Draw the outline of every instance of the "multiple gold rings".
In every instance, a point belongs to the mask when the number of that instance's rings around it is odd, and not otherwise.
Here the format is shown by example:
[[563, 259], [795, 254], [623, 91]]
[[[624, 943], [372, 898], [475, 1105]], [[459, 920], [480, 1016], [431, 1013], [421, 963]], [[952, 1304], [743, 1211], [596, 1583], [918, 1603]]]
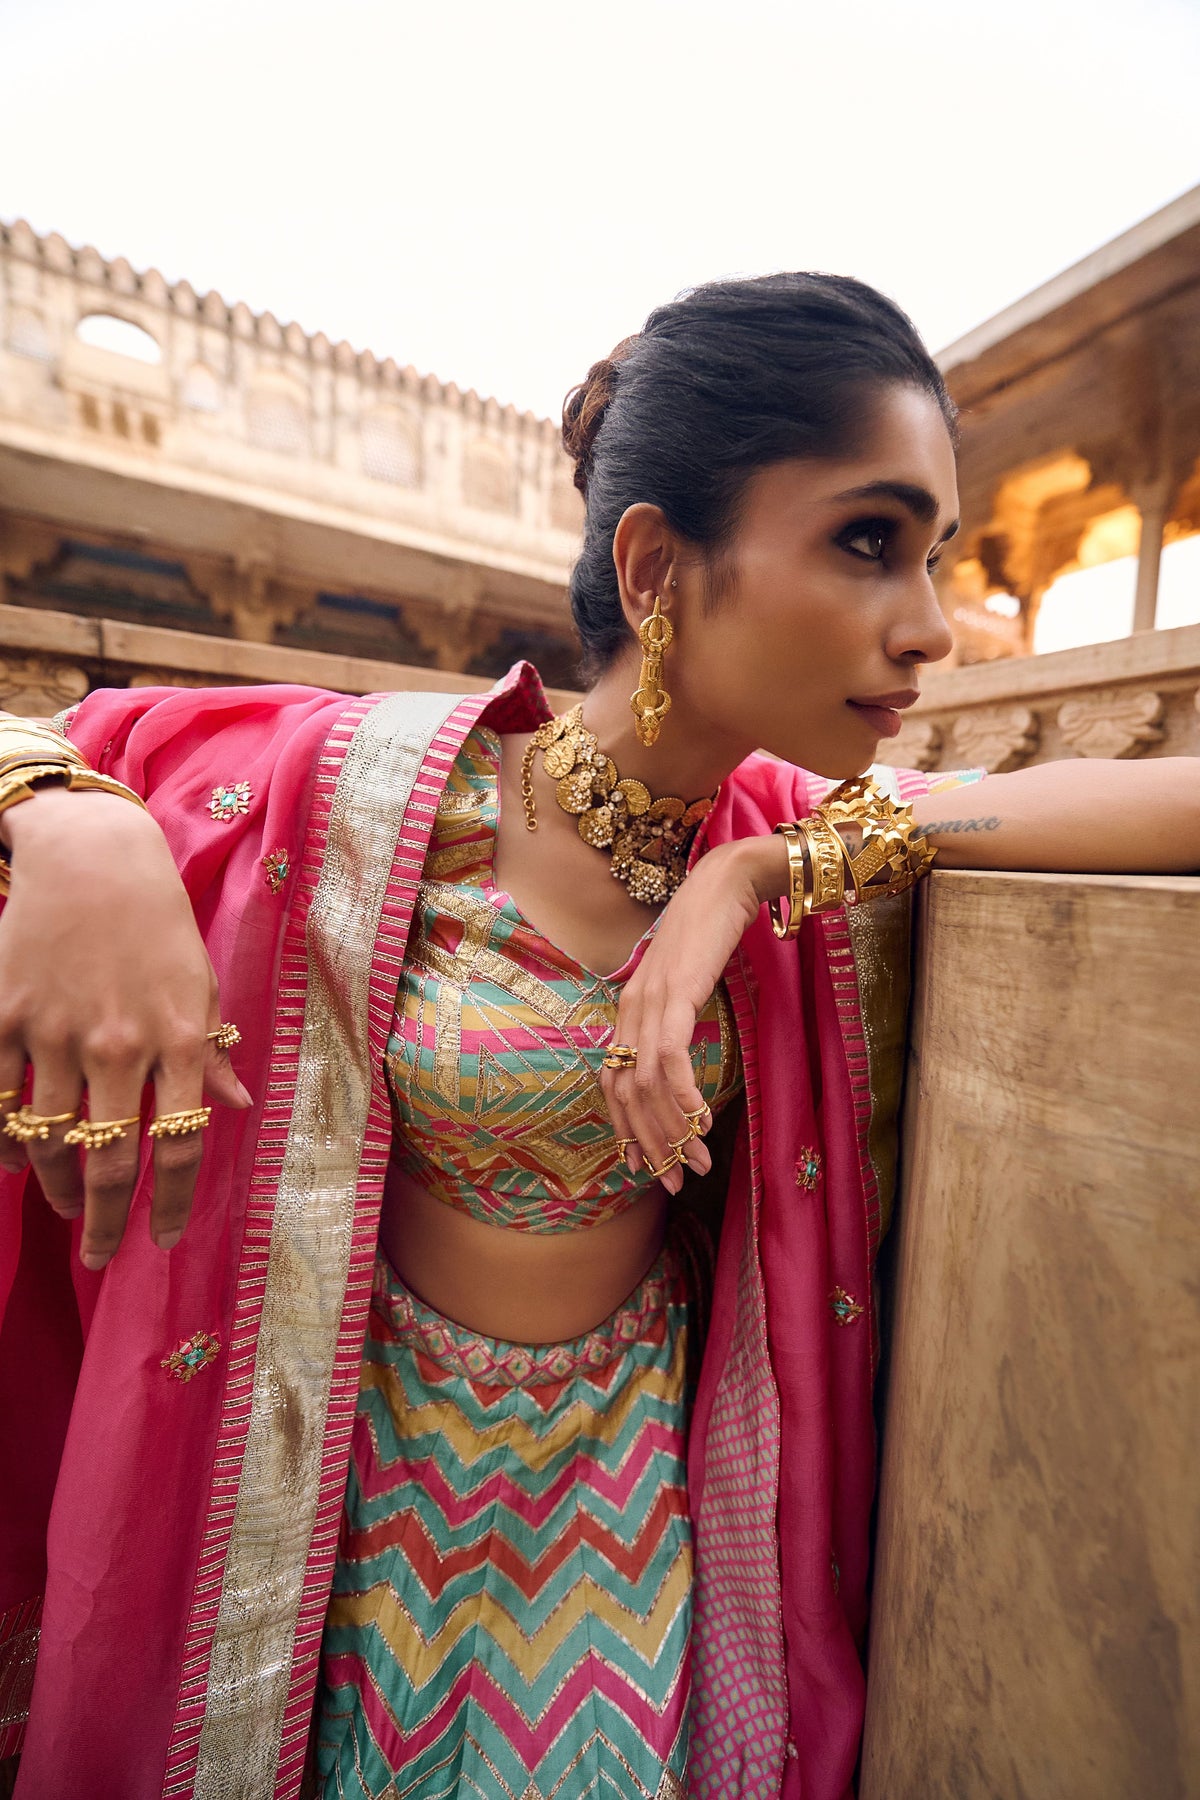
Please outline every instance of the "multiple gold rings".
[[634, 1068], [637, 1063], [637, 1051], [635, 1047], [621, 1044], [612, 1044], [602, 1059], [602, 1066], [609, 1069], [618, 1070]]
[[140, 1114], [125, 1119], [114, 1121], [101, 1121], [83, 1120], [66, 1132], [63, 1139], [65, 1145], [81, 1147], [88, 1151], [106, 1148], [113, 1142], [125, 1138], [128, 1127], [140, 1124]]
[[64, 1124], [72, 1124], [78, 1119], [78, 1108], [60, 1115], [38, 1115], [31, 1107], [26, 1105], [9, 1114], [5, 1120], [3, 1129], [6, 1135], [21, 1143], [49, 1140], [52, 1126]]
[[[40, 1115], [30, 1106], [25, 1105], [4, 1115], [3, 1132], [17, 1142], [27, 1144], [35, 1141], [48, 1142], [53, 1126], [64, 1125], [71, 1127], [64, 1133], [63, 1144], [91, 1151], [101, 1149], [126, 1136], [128, 1129], [140, 1124], [140, 1114], [118, 1120], [100, 1121], [79, 1118], [78, 1109], [56, 1115]], [[212, 1107], [202, 1107], [158, 1116], [148, 1125], [148, 1135], [153, 1138], [183, 1135], [204, 1130], [210, 1122]], [[19, 1097], [23, 1089], [0, 1090], [0, 1104]]]
[[219, 1028], [206, 1034], [206, 1041], [214, 1042], [220, 1050], [227, 1051], [243, 1042], [240, 1031], [236, 1025], [230, 1022], [221, 1024]]
[[187, 1135], [204, 1130], [209, 1124], [212, 1108], [205, 1106], [198, 1108], [161, 1115], [151, 1121], [147, 1129], [149, 1136], [156, 1139], [168, 1136]]

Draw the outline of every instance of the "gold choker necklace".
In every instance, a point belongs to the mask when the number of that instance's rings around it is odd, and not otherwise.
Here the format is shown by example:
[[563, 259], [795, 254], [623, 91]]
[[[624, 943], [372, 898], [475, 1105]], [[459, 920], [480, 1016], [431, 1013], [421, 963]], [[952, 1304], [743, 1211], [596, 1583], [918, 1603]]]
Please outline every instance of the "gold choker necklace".
[[578, 833], [588, 845], [611, 852], [611, 874], [626, 886], [632, 898], [656, 907], [671, 897], [686, 875], [688, 859], [698, 826], [713, 807], [709, 797], [689, 803], [675, 797], [652, 798], [647, 786], [635, 778], [620, 778], [614, 762], [600, 749], [596, 738], [582, 723], [582, 703], [543, 725], [533, 734], [522, 761], [522, 791], [528, 831], [538, 829], [531, 773], [535, 751], [541, 750], [543, 771], [556, 782], [557, 804], [567, 813], [578, 816]]

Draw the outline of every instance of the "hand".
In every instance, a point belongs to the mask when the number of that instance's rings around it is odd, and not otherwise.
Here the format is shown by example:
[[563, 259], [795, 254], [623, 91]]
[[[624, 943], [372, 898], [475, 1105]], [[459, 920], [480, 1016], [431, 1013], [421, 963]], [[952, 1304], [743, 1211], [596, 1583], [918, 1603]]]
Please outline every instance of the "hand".
[[[783, 839], [774, 835], [716, 847], [701, 858], [668, 903], [644, 957], [623, 990], [613, 1042], [635, 1046], [638, 1060], [634, 1070], [602, 1070], [600, 1080], [617, 1138], [632, 1140], [626, 1155], [631, 1168], [661, 1168], [691, 1129], [686, 1115], [706, 1108], [695, 1079], [690, 1050], [697, 1017], [713, 992], [729, 960], [764, 900], [787, 890], [787, 858]], [[688, 1166], [702, 1175], [711, 1168], [711, 1155], [696, 1136], [682, 1149]], [[683, 1172], [677, 1164], [663, 1175], [663, 1186], [676, 1193], [682, 1184]], [[706, 1114], [699, 1127], [705, 1131], [712, 1117]]]
[[[205, 1038], [220, 1022], [217, 981], [165, 839], [151, 816], [115, 796], [47, 789], [3, 814], [4, 833], [13, 847], [11, 895], [0, 917], [0, 1091], [20, 1088], [33, 1063], [32, 1108], [43, 1116], [75, 1112], [87, 1088], [89, 1116], [96, 1121], [124, 1119], [140, 1113], [145, 1083], [153, 1080], [157, 1114], [194, 1109], [208, 1098], [239, 1110], [252, 1104], [225, 1054]], [[80, 1257], [88, 1268], [103, 1268], [121, 1241], [140, 1161], [140, 1128], [85, 1156], [64, 1145], [62, 1125], [51, 1128], [50, 1140], [22, 1146], [0, 1132], [0, 1167], [17, 1172], [29, 1161], [52, 1208], [65, 1219], [85, 1215]], [[163, 1250], [173, 1248], [188, 1221], [202, 1149], [202, 1133], [155, 1140], [151, 1234]]]

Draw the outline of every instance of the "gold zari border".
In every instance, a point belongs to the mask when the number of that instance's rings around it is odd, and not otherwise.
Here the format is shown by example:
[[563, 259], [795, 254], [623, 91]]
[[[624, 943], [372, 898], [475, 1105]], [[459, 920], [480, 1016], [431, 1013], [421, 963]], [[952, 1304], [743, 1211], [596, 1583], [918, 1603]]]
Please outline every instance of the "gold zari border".
[[877, 1179], [880, 1240], [890, 1225], [897, 1179], [899, 1114], [905, 1063], [910, 982], [912, 891], [847, 908], [846, 917], [857, 976], [862, 1024], [867, 1054], [871, 1104], [868, 1151]]
[[274, 1211], [244, 1459], [218, 1609], [193, 1793], [197, 1800], [266, 1800], [274, 1791], [297, 1627], [320, 1487], [328, 1401], [350, 1261], [358, 1180], [373, 1081], [368, 1040], [368, 1008], [376, 939], [403, 816], [431, 742], [461, 697], [441, 694], [396, 694], [375, 703], [355, 731], [343, 759], [331, 807], [325, 858], [307, 923], [308, 985], [293, 1110]]

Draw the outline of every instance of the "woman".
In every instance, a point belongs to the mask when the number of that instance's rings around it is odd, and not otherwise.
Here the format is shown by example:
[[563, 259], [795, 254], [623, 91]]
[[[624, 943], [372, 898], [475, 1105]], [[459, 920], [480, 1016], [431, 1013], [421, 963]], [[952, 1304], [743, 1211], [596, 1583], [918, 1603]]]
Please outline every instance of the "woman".
[[8, 805], [0, 741], [0, 843], [11, 853], [12, 893], [0, 925], [0, 1069], [9, 1300], [0, 1349], [9, 1469], [0, 1609], [8, 1655], [0, 1753], [23, 1749], [18, 1800], [57, 1796], [66, 1777], [91, 1797], [296, 1795], [303, 1776], [323, 1795], [840, 1799], [851, 1792], [859, 1737], [872, 1477], [873, 1256], [888, 1202], [904, 997], [907, 893], [924, 850], [893, 801], [910, 796], [917, 825], [948, 866], [1176, 870], [1200, 865], [1200, 801], [1192, 762], [1059, 765], [988, 778], [900, 776], [889, 792], [828, 791], [863, 770], [950, 641], [929, 574], [956, 521], [952, 411], [937, 369], [899, 309], [856, 281], [801, 274], [708, 285], [661, 309], [569, 398], [563, 425], [588, 517], [570, 593], [591, 682], [581, 712], [552, 722], [528, 666], [484, 696], [390, 695], [363, 701], [290, 688], [95, 693], [60, 724], [75, 753], [146, 801], [65, 788], [58, 769]]

